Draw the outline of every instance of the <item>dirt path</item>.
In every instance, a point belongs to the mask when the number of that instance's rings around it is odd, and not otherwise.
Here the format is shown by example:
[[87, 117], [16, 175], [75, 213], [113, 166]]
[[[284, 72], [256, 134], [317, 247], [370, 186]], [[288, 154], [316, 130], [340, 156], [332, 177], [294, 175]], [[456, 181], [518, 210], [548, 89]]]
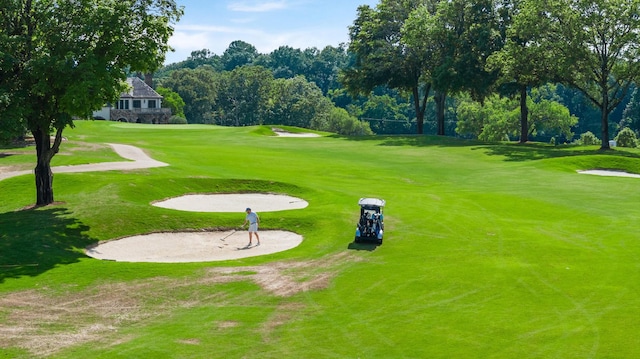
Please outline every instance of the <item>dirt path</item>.
[[[65, 166], [56, 166], [52, 167], [52, 173], [65, 173], [88, 172], [116, 170], [131, 170], [158, 167], [168, 166], [169, 164], [155, 160], [150, 157], [141, 149], [131, 145], [115, 144], [109, 144], [119, 156], [131, 161], [113, 162], [108, 162], [92, 164]], [[0, 180], [27, 174], [33, 174], [33, 170], [24, 170], [20, 171], [12, 171], [4, 172], [0, 171]]]

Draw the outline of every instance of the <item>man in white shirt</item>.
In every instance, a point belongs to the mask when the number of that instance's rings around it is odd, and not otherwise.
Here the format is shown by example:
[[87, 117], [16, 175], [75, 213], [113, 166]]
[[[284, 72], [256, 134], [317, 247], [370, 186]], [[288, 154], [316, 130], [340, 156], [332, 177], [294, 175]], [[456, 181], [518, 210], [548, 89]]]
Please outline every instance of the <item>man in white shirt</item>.
[[257, 245], [260, 245], [260, 241], [258, 233], [258, 227], [260, 220], [258, 214], [254, 212], [252, 212], [251, 208], [246, 208], [245, 212], [247, 213], [244, 222], [242, 226], [244, 227], [248, 221], [249, 225], [248, 231], [249, 235], [249, 243], [247, 247], [251, 246], [252, 242], [252, 237], [254, 233], [257, 241]]

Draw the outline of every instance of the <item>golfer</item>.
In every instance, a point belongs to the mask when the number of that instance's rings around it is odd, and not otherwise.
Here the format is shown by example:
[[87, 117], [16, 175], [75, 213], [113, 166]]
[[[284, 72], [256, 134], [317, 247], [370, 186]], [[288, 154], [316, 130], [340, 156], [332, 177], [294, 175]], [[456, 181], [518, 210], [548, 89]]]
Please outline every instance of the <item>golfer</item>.
[[257, 245], [260, 245], [260, 241], [258, 233], [258, 226], [260, 221], [259, 217], [257, 213], [251, 211], [251, 208], [246, 208], [245, 212], [247, 213], [245, 220], [242, 226], [244, 227], [248, 221], [249, 223], [248, 233], [249, 235], [249, 241], [248, 248], [252, 243], [252, 235], [255, 234], [257, 242]]

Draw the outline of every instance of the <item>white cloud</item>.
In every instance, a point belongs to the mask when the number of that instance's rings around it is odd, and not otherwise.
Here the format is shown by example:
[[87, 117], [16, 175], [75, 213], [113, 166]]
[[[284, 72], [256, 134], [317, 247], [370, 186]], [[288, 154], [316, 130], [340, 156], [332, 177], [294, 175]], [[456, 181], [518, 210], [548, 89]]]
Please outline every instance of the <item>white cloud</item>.
[[228, 5], [228, 9], [232, 11], [245, 12], [267, 12], [276, 10], [280, 10], [288, 8], [287, 2], [283, 0], [279, 1], [257, 1], [249, 2], [245, 1], [237, 2], [233, 2]]

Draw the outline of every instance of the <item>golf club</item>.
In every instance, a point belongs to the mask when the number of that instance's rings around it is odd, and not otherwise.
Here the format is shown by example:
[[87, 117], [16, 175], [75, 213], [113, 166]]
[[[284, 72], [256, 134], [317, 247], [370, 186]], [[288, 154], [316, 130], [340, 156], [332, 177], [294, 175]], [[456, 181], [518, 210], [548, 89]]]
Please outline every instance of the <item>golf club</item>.
[[237, 229], [233, 229], [230, 233], [226, 235], [222, 238], [219, 240], [223, 241], [227, 238], [229, 237], [237, 231]]

